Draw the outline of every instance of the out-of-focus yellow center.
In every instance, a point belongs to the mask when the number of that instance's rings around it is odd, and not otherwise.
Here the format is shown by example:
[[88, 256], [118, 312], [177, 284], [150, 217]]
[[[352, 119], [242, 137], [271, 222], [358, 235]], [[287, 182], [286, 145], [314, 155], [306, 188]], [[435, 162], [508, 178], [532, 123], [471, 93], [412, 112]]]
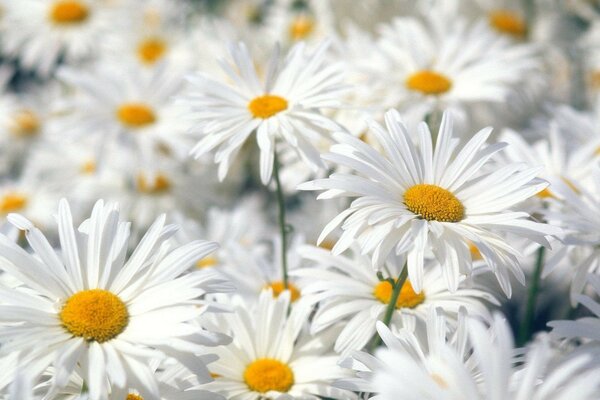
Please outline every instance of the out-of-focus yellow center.
[[522, 37], [526, 34], [527, 26], [524, 18], [514, 11], [501, 9], [490, 12], [489, 17], [488, 15], [490, 25], [496, 30], [501, 33], [510, 35], [516, 37]]
[[81, 166], [81, 173], [86, 174], [84, 175], [89, 175], [93, 174], [96, 170], [96, 164], [94, 160], [86, 160]]
[[440, 95], [450, 90], [452, 86], [452, 81], [442, 74], [429, 70], [421, 70], [409, 76], [406, 81], [406, 86], [411, 90], [420, 92], [429, 95]]
[[289, 30], [289, 34], [291, 39], [297, 41], [306, 39], [314, 30], [315, 26], [315, 21], [310, 17], [306, 15], [302, 14], [295, 17], [290, 25]]
[[161, 174], [154, 175], [154, 181], [150, 183], [144, 174], [139, 174], [137, 177], [137, 187], [140, 192], [148, 194], [161, 194], [169, 191], [171, 187], [171, 183], [169, 179], [165, 176]]
[[71, 296], [65, 303], [59, 315], [63, 327], [74, 336], [81, 337], [88, 341], [105, 342], [116, 337], [124, 331], [129, 321], [129, 316], [127, 308], [124, 302], [116, 295], [106, 290], [100, 289], [91, 289], [78, 292]]
[[463, 219], [465, 210], [461, 202], [449, 191], [438, 186], [429, 184], [419, 184], [409, 188], [404, 194], [404, 203], [409, 210], [427, 220], [431, 221], [433, 220], [443, 222], [458, 222]]
[[216, 257], [212, 256], [208, 256], [196, 262], [196, 267], [200, 269], [205, 268], [213, 267], [218, 264], [218, 260]]
[[159, 60], [165, 55], [167, 48], [167, 43], [163, 40], [157, 37], [151, 37], [142, 41], [138, 46], [137, 51], [139, 59], [145, 64], [150, 65], [155, 63]]
[[271, 117], [276, 114], [287, 109], [288, 108], [288, 104], [287, 100], [279, 96], [275, 95], [271, 95], [267, 94], [267, 95], [260, 96], [255, 98], [249, 103], [248, 107], [254, 118], [259, 118], [266, 119]]
[[[413, 308], [424, 302], [425, 296], [423, 292], [415, 293], [410, 281], [406, 280], [402, 287], [395, 306], [397, 309], [402, 308]], [[391, 300], [393, 289], [392, 284], [388, 281], [381, 281], [375, 286], [373, 294], [377, 300], [388, 305]]]
[[20, 136], [27, 137], [36, 135], [39, 131], [41, 123], [37, 115], [33, 111], [29, 110], [20, 110], [13, 117], [11, 126], [11, 130], [15, 135]]
[[[286, 291], [283, 281], [275, 281], [266, 285], [265, 288], [271, 288], [274, 297], [277, 298], [285, 289]], [[290, 300], [293, 302], [300, 298], [301, 293], [299, 289], [294, 285], [288, 281], [288, 286], [287, 290], [291, 291], [290, 292]]]
[[82, 23], [88, 19], [90, 11], [87, 5], [81, 1], [73, 0], [58, 0], [53, 3], [50, 9], [50, 18], [53, 23], [60, 25], [70, 25]]
[[4, 196], [0, 198], [0, 213], [7, 214], [12, 212], [16, 212], [23, 209], [26, 205], [28, 200], [27, 197], [19, 193], [13, 192], [8, 192]]
[[[556, 197], [548, 187], [541, 191], [536, 194], [536, 196], [542, 199], [556, 198]], [[574, 192], [578, 194], [580, 193], [580, 191], [574, 183], [569, 179], [565, 177], [561, 177], [562, 181]]]
[[319, 245], [319, 247], [325, 249], [325, 250], [329, 250], [331, 251], [335, 245], [335, 242], [332, 240], [323, 240]]
[[431, 377], [438, 386], [443, 389], [447, 389], [449, 386], [445, 380], [439, 375], [434, 373], [435, 374], [431, 374]]
[[142, 396], [135, 394], [129, 393], [131, 394], [128, 394], [125, 400], [144, 400]]
[[482, 260], [483, 258], [479, 249], [473, 243], [469, 243], [469, 252], [470, 250], [472, 260], [475, 261]]
[[125, 103], [118, 107], [117, 112], [117, 118], [122, 124], [130, 128], [138, 128], [153, 124], [156, 120], [156, 116], [153, 109], [149, 106], [143, 103], [132, 102], [130, 103]]
[[246, 385], [253, 391], [260, 393], [265, 393], [271, 391], [286, 392], [294, 385], [294, 376], [293, 372], [289, 366], [277, 360], [268, 358], [262, 358], [254, 361], [247, 366], [243, 375]]

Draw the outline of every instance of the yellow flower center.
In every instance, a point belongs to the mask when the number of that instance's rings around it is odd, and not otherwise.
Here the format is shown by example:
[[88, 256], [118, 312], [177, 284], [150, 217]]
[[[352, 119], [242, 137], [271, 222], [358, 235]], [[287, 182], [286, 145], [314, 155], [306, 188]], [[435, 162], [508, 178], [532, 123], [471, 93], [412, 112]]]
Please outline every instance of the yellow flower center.
[[290, 25], [289, 30], [289, 34], [291, 39], [296, 41], [305, 39], [314, 31], [315, 23], [313, 19], [305, 15], [300, 15], [295, 18]]
[[[536, 196], [542, 199], [556, 198], [555, 196], [549, 188], [546, 188], [536, 194]], [[578, 194], [580, 193], [579, 189], [577, 187], [570, 179], [563, 177], [561, 177], [562, 181], [574, 192]]]
[[27, 197], [21, 194], [14, 192], [9, 192], [3, 196], [0, 200], [0, 213], [5, 214], [18, 211], [22, 209], [26, 206], [27, 202]]
[[428, 70], [421, 70], [409, 76], [406, 81], [406, 85], [409, 89], [429, 95], [440, 95], [450, 90], [452, 86], [452, 81], [442, 74]]
[[[416, 294], [409, 280], [406, 280], [402, 287], [395, 306], [397, 309], [402, 308], [413, 308], [424, 302], [425, 298], [425, 294], [422, 292]], [[373, 294], [377, 300], [385, 304], [389, 304], [392, 296], [393, 288], [392, 284], [388, 281], [381, 281], [375, 286]]]
[[153, 64], [163, 57], [167, 49], [167, 45], [165, 41], [159, 38], [155, 37], [151, 37], [146, 39], [139, 44], [137, 50], [138, 56], [143, 63], [149, 65]]
[[89, 17], [89, 9], [87, 5], [80, 1], [74, 0], [57, 0], [52, 6], [50, 12], [50, 19], [55, 23], [61, 25], [70, 25], [82, 23]]
[[482, 260], [483, 258], [480, 251], [473, 243], [469, 243], [469, 250], [471, 254], [472, 260], [475, 261]]
[[137, 128], [146, 126], [152, 124], [156, 121], [156, 116], [152, 108], [143, 103], [132, 102], [130, 103], [126, 103], [117, 108], [117, 119], [124, 125], [131, 128]]
[[443, 222], [460, 222], [464, 217], [465, 209], [461, 202], [449, 191], [438, 186], [427, 184], [419, 184], [409, 188], [404, 194], [404, 203], [409, 210], [414, 213], [429, 221], [433, 220]]
[[128, 394], [125, 400], [144, 400], [142, 396], [135, 394], [130, 394], [132, 393]]
[[439, 375], [434, 373], [435, 374], [431, 374], [431, 377], [438, 386], [443, 389], [447, 389], [449, 386], [447, 382]]
[[32, 136], [38, 133], [41, 125], [40, 120], [34, 112], [30, 110], [22, 110], [17, 112], [14, 116], [12, 120], [11, 130], [15, 135], [20, 136]]
[[88, 175], [93, 174], [96, 170], [96, 164], [94, 160], [87, 160], [89, 161], [85, 161], [81, 166], [81, 173]]
[[286, 392], [294, 385], [294, 375], [289, 366], [277, 360], [268, 358], [263, 358], [254, 361], [247, 366], [243, 374], [244, 380], [248, 387], [253, 391], [261, 393], [265, 393], [271, 391]]
[[596, 70], [589, 73], [588, 82], [589, 80], [589, 85], [592, 89], [596, 90], [600, 89], [600, 70]]
[[165, 176], [161, 174], [154, 175], [154, 181], [149, 183], [144, 174], [139, 174], [137, 178], [137, 187], [140, 192], [148, 194], [161, 194], [169, 191], [171, 187], [171, 183], [169, 179]]
[[517, 37], [522, 37], [526, 34], [527, 28], [525, 21], [522, 17], [515, 12], [510, 10], [504, 10], [500, 10], [492, 11], [489, 15], [489, 22], [492, 27], [499, 32]]
[[[277, 298], [285, 289], [286, 291], [283, 281], [275, 281], [266, 285], [265, 288], [271, 288], [274, 297]], [[290, 300], [293, 302], [300, 298], [301, 294], [299, 290], [296, 286], [289, 282], [288, 283], [288, 288], [286, 289], [290, 291]]]
[[250, 111], [255, 118], [260, 118], [265, 119], [269, 118], [278, 113], [288, 108], [288, 104], [287, 100], [279, 96], [266, 94], [255, 98], [249, 103], [248, 107]]
[[196, 262], [196, 267], [200, 269], [204, 268], [213, 267], [218, 264], [218, 260], [216, 257], [212, 256], [208, 256]]
[[74, 336], [81, 337], [88, 341], [94, 341], [102, 343], [112, 339], [116, 337], [124, 331], [129, 321], [129, 316], [127, 308], [123, 301], [118, 297], [109, 291], [101, 289], [91, 289], [78, 292], [71, 296], [65, 303], [59, 315], [61, 321], [64, 328]]

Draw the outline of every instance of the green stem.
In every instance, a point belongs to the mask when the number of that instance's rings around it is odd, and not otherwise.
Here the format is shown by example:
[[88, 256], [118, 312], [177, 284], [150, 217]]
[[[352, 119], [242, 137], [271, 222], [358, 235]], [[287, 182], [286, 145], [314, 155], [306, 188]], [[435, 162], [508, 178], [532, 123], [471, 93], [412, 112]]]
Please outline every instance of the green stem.
[[[386, 326], [389, 326], [392, 319], [393, 314], [396, 308], [396, 304], [401, 292], [403, 286], [407, 279], [408, 274], [407, 270], [407, 266], [405, 265], [395, 282], [390, 279], [390, 284], [394, 287], [388, 304], [385, 311], [384, 317], [382, 321]], [[376, 348], [380, 346], [382, 342], [380, 336], [376, 334], [375, 338], [372, 342], [371, 351], [372, 353]]]
[[276, 198], [277, 200], [279, 213], [278, 218], [278, 222], [280, 230], [281, 240], [281, 263], [283, 279], [283, 284], [285, 289], [288, 289], [288, 277], [287, 254], [287, 242], [288, 226], [286, 225], [285, 208], [285, 202], [283, 190], [280, 179], [280, 165], [277, 153], [275, 151], [273, 173], [276, 184]]
[[531, 337], [532, 333], [531, 331], [535, 314], [536, 301], [538, 293], [543, 269], [545, 249], [543, 246], [538, 249], [536, 262], [531, 284], [529, 289], [525, 312], [524, 316], [519, 329], [517, 343], [520, 346], [524, 346]]

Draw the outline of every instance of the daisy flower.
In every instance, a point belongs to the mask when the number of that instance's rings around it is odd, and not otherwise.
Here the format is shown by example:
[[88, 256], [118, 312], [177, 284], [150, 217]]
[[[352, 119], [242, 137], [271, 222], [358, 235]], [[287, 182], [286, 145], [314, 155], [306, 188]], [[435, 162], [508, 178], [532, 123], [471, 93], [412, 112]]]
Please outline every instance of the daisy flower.
[[[1, 269], [23, 282], [21, 290], [1, 290], [0, 336], [3, 354], [20, 353], [18, 370], [23, 371], [30, 382], [35, 382], [50, 365], [57, 370], [51, 386], [58, 388], [65, 386], [76, 367], [81, 369], [92, 400], [106, 399], [109, 389], [135, 387], [145, 399], [158, 399], [160, 395], [157, 381], [148, 364], [149, 359], [174, 359], [190, 368], [198, 362], [189, 363], [188, 353], [202, 353], [207, 347], [227, 343], [229, 338], [221, 334], [200, 330], [189, 322], [212, 308], [198, 298], [206, 293], [231, 290], [231, 286], [208, 270], [183, 274], [194, 261], [207, 255], [218, 247], [215, 243], [198, 241], [174, 249], [166, 240], [174, 233], [174, 227], [165, 225], [164, 215], [157, 219], [131, 255], [127, 257], [130, 224], [121, 220], [114, 204], [105, 205], [102, 200], [97, 202], [89, 219], [75, 229], [67, 202], [62, 200], [58, 212], [58, 228], [61, 252], [55, 252], [41, 232], [22, 216], [14, 213], [8, 217], [16, 227], [23, 230], [35, 255], [29, 254], [4, 236], [0, 236]], [[199, 380], [210, 381], [210, 376], [201, 369], [193, 369]]]
[[372, 253], [372, 264], [379, 269], [391, 251], [407, 255], [408, 276], [417, 294], [423, 287], [425, 253], [431, 251], [441, 265], [447, 287], [452, 291], [457, 290], [461, 274], [469, 274], [472, 269], [471, 244], [478, 250], [489, 267], [495, 274], [504, 292], [510, 297], [511, 290], [508, 270], [524, 284], [524, 275], [520, 267], [519, 252], [508, 244], [498, 233], [510, 233], [549, 246], [546, 236], [560, 233], [560, 229], [531, 220], [528, 213], [510, 210], [517, 204], [543, 190], [548, 184], [536, 178], [540, 168], [529, 168], [520, 164], [500, 165], [489, 173], [481, 169], [505, 145], [501, 143], [484, 146], [492, 130], [487, 128], [480, 131], [457, 152], [457, 139], [453, 137], [452, 120], [449, 113], [444, 113], [434, 149], [429, 129], [424, 122], [419, 125], [418, 146], [414, 144], [397, 110], [389, 110], [385, 116], [387, 130], [375, 122], [370, 123], [371, 130], [383, 149], [382, 153], [351, 135], [341, 133], [335, 136], [339, 143], [333, 146], [330, 153], [322, 157], [326, 160], [355, 170], [358, 174], [336, 173], [327, 178], [306, 183], [299, 187], [305, 190], [327, 190], [318, 198], [358, 197], [325, 227], [320, 239], [324, 239], [332, 229], [341, 224], [343, 232], [333, 249], [334, 254], [340, 254], [357, 239], [363, 253]]
[[483, 21], [471, 24], [459, 15], [447, 11], [447, 7], [438, 6], [428, 10], [425, 18], [411, 17], [397, 18], [381, 28], [381, 37], [377, 45], [386, 57], [386, 73], [379, 77], [386, 82], [385, 101], [388, 107], [398, 107], [415, 114], [416, 120], [422, 120], [433, 112], [450, 109], [462, 120], [468, 121], [471, 106], [504, 102], [518, 84], [526, 80], [538, 66], [534, 46], [523, 44], [515, 44], [495, 32]]
[[211, 373], [216, 377], [214, 381], [201, 387], [224, 395], [228, 398], [255, 400], [269, 398], [307, 399], [316, 400], [323, 397], [335, 399], [357, 399], [356, 395], [350, 391], [335, 388], [330, 385], [334, 380], [347, 376], [346, 372], [337, 365], [338, 357], [330, 349], [331, 335], [310, 336], [304, 328], [313, 309], [298, 304], [293, 306], [288, 317], [287, 312], [290, 305], [289, 292], [285, 292], [275, 299], [269, 289], [261, 293], [259, 299], [252, 306], [233, 299], [234, 313], [214, 314], [216, 327], [233, 334], [234, 338], [232, 344], [214, 349], [220, 359], [210, 366]]
[[150, 70], [131, 64], [121, 64], [106, 62], [97, 65], [89, 70], [61, 69], [58, 74], [64, 82], [78, 90], [74, 97], [65, 100], [67, 113], [60, 123], [55, 123], [54, 134], [63, 138], [65, 134], [75, 138], [91, 135], [100, 135], [104, 144], [115, 142], [133, 149], [146, 167], [152, 166], [156, 155], [165, 153], [182, 158], [187, 155], [190, 139], [185, 135], [186, 125], [179, 117], [181, 111], [173, 103], [172, 98], [182, 87], [183, 81], [180, 72], [164, 64]]
[[[316, 334], [344, 320], [345, 325], [335, 343], [335, 351], [346, 353], [351, 350], [361, 350], [374, 335], [377, 321], [382, 320], [391, 298], [393, 287], [388, 280], [379, 280], [376, 273], [369, 265], [369, 258], [354, 250], [351, 257], [333, 255], [327, 250], [305, 245], [300, 251], [303, 256], [317, 264], [315, 267], [303, 268], [289, 272], [293, 276], [304, 278], [308, 281], [302, 288], [302, 300], [318, 307], [311, 326], [312, 332]], [[402, 326], [413, 329], [423, 324], [432, 308], [442, 308], [450, 320], [455, 324], [459, 309], [463, 308], [471, 314], [487, 319], [491, 318], [485, 302], [500, 305], [493, 296], [478, 288], [469, 288], [461, 282], [459, 287], [455, 293], [450, 293], [440, 278], [442, 272], [439, 266], [428, 267], [424, 275], [422, 290], [415, 291], [409, 280], [405, 282], [400, 292], [391, 322], [392, 326], [398, 327]], [[384, 266], [385, 278], [395, 279], [399, 274], [403, 259], [395, 262], [389, 262]]]
[[63, 60], [70, 65], [95, 56], [98, 51], [98, 42], [102, 40], [104, 35], [110, 32], [112, 15], [110, 8], [103, 1], [85, 0], [23, 0], [6, 2], [4, 11], [2, 29], [2, 51], [10, 57], [18, 58], [20, 65], [27, 69], [34, 70], [43, 76], [47, 76], [53, 71], [59, 60]]
[[189, 77], [192, 88], [184, 100], [190, 106], [195, 124], [194, 129], [204, 136], [190, 152], [197, 158], [217, 148], [214, 160], [219, 164], [219, 179], [224, 178], [233, 160], [248, 137], [255, 131], [260, 153], [260, 172], [262, 183], [267, 184], [272, 176], [276, 142], [283, 141], [296, 150], [298, 156], [315, 169], [325, 167], [314, 144], [333, 130], [340, 129], [336, 123], [319, 112], [323, 108], [335, 108], [340, 106], [339, 99], [343, 89], [341, 65], [327, 61], [328, 43], [321, 44], [313, 53], [308, 54], [303, 43], [295, 45], [282, 62], [276, 47], [265, 71], [262, 83], [249, 52], [243, 42], [229, 47], [231, 61], [222, 61], [221, 65], [228, 78], [225, 82], [215, 81], [212, 77], [199, 73]]

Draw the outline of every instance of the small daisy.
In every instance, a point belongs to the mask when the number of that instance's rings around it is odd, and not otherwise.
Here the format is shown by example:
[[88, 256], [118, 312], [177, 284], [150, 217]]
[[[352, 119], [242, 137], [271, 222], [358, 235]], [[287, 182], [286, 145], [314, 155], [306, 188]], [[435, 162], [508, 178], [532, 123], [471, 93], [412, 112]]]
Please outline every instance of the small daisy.
[[98, 55], [98, 43], [110, 30], [111, 14], [110, 7], [105, 5], [103, 1], [85, 0], [22, 0], [20, 1], [8, 1], [5, 5], [2, 28], [2, 51], [10, 57], [18, 58], [20, 65], [27, 69], [34, 70], [43, 76], [48, 76], [61, 59], [70, 65]]
[[460, 151], [456, 152], [457, 139], [453, 137], [452, 121], [449, 113], [444, 113], [435, 148], [427, 124], [420, 123], [417, 147], [414, 143], [397, 111], [391, 109], [385, 116], [387, 131], [376, 122], [371, 123], [371, 130], [384, 150], [383, 154], [351, 135], [338, 133], [335, 137], [341, 143], [332, 146], [331, 153], [323, 156], [324, 160], [356, 170], [359, 176], [341, 173], [331, 175], [328, 179], [316, 180], [299, 186], [305, 190], [327, 190], [318, 198], [359, 197], [325, 227], [320, 239], [324, 239], [331, 230], [341, 224], [343, 233], [333, 249], [333, 254], [340, 254], [357, 239], [364, 253], [372, 253], [372, 264], [379, 268], [391, 252], [407, 255], [408, 275], [412, 285], [417, 293], [421, 291], [423, 284], [425, 254], [430, 250], [441, 264], [447, 286], [452, 291], [457, 290], [460, 274], [469, 274], [472, 269], [471, 244], [476, 247], [497, 278], [503, 290], [510, 296], [509, 270], [524, 284], [523, 272], [520, 267], [519, 252], [508, 244], [498, 233], [510, 233], [549, 246], [545, 236], [559, 234], [561, 229], [533, 221], [526, 212], [509, 210], [515, 205], [543, 190], [548, 184], [535, 178], [540, 170], [519, 164], [506, 164], [486, 173], [481, 168], [506, 145], [500, 143], [483, 147], [492, 129], [486, 128], [476, 134]]
[[304, 328], [313, 309], [298, 304], [293, 306], [288, 317], [287, 312], [290, 305], [289, 291], [274, 299], [270, 289], [262, 292], [257, 302], [252, 306], [233, 300], [234, 313], [214, 314], [216, 327], [233, 334], [234, 340], [230, 345], [214, 348], [220, 359], [210, 366], [211, 373], [216, 377], [214, 381], [200, 387], [222, 394], [231, 399], [257, 400], [267, 398], [309, 399], [316, 400], [323, 397], [335, 399], [357, 399], [356, 395], [350, 391], [335, 388], [330, 385], [334, 380], [347, 376], [346, 372], [337, 365], [338, 357], [330, 350], [329, 335], [310, 336]]
[[186, 124], [179, 119], [180, 111], [173, 103], [172, 98], [182, 87], [183, 82], [181, 73], [165, 64], [149, 70], [130, 64], [120, 64], [107, 62], [97, 65], [89, 70], [60, 69], [59, 74], [63, 81], [78, 90], [74, 97], [66, 101], [69, 112], [60, 124], [55, 124], [54, 135], [61, 137], [68, 135], [77, 138], [90, 135], [100, 135], [105, 146], [109, 143], [118, 142], [121, 146], [125, 145], [134, 150], [145, 166], [152, 166], [156, 155], [165, 153], [184, 158], [187, 154], [190, 139], [185, 134]]
[[[335, 351], [346, 353], [351, 350], [361, 350], [374, 335], [377, 321], [382, 319], [390, 300], [393, 288], [390, 282], [379, 280], [376, 273], [370, 266], [369, 258], [354, 250], [352, 257], [334, 256], [327, 250], [307, 246], [301, 249], [301, 254], [306, 258], [318, 264], [314, 267], [304, 268], [290, 272], [293, 276], [302, 277], [309, 281], [302, 287], [302, 301], [319, 305], [311, 327], [315, 335], [341, 321], [347, 321], [335, 344]], [[450, 320], [455, 324], [459, 309], [463, 308], [471, 314], [486, 319], [491, 319], [486, 302], [499, 305], [495, 298], [477, 287], [468, 288], [462, 282], [455, 293], [450, 293], [441, 279], [442, 272], [439, 266], [428, 267], [424, 275], [422, 291], [415, 291], [410, 281], [406, 281], [401, 290], [391, 322], [392, 326], [412, 328], [423, 325], [431, 309], [442, 308]], [[385, 278], [396, 278], [399, 274], [403, 261], [398, 262], [389, 262], [384, 266]]]
[[342, 72], [340, 64], [327, 61], [328, 43], [321, 44], [312, 54], [308, 54], [303, 43], [293, 47], [282, 62], [277, 47], [271, 57], [262, 82], [245, 45], [240, 43], [229, 48], [231, 60], [223, 61], [221, 65], [227, 76], [227, 83], [216, 81], [211, 77], [201, 73], [189, 77], [192, 88], [185, 99], [191, 109], [195, 123], [194, 129], [204, 136], [191, 151], [196, 159], [218, 147], [214, 161], [219, 164], [219, 179], [224, 178], [233, 160], [248, 137], [256, 130], [256, 139], [260, 149], [260, 172], [262, 183], [267, 184], [270, 180], [273, 169], [276, 142], [283, 141], [296, 150], [298, 156], [315, 169], [324, 168], [314, 144], [334, 130], [339, 130], [338, 124], [320, 113], [321, 108], [336, 108], [340, 106], [340, 94], [345, 89], [342, 85]]
[[[133, 384], [145, 399], [158, 399], [160, 395], [157, 381], [148, 365], [150, 359], [162, 360], [169, 357], [187, 365], [187, 354], [204, 352], [206, 347], [227, 343], [229, 338], [223, 335], [198, 329], [189, 322], [212, 308], [198, 298], [206, 293], [231, 290], [230, 285], [208, 270], [183, 274], [195, 260], [204, 257], [218, 247], [214, 242], [197, 241], [174, 249], [166, 240], [174, 233], [174, 226], [165, 226], [163, 214], [150, 228], [129, 258], [127, 254], [130, 224], [121, 220], [114, 204], [106, 205], [101, 201], [97, 201], [90, 218], [78, 228], [74, 228], [68, 203], [62, 200], [58, 212], [58, 229], [61, 247], [60, 255], [53, 250], [44, 235], [25, 218], [17, 214], [9, 215], [10, 222], [26, 233], [26, 237], [36, 256], [29, 254], [5, 237], [0, 236], [0, 250], [3, 271], [23, 281], [22, 290], [1, 290], [0, 334], [3, 354], [20, 353], [19, 368], [34, 383], [50, 365], [57, 370], [51, 386], [58, 388], [65, 386], [74, 370], [81, 367], [91, 400], [106, 399], [109, 388], [126, 388]], [[200, 380], [209, 381], [210, 377], [201, 370], [193, 370]]]

